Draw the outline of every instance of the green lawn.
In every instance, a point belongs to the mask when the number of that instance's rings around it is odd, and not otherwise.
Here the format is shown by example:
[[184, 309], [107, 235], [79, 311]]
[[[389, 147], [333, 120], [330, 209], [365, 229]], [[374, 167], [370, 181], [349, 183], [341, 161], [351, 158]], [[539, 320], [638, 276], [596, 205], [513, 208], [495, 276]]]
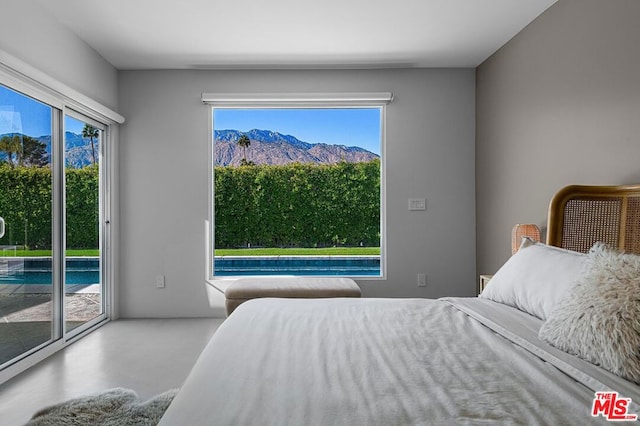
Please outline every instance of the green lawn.
[[[14, 250], [7, 250], [0, 252], [0, 256], [13, 257], [41, 257], [45, 256], [50, 257], [51, 255], [51, 250], [16, 250], [14, 255]], [[68, 257], [91, 256], [99, 256], [99, 249], [70, 249], [65, 252]]]
[[[215, 256], [290, 256], [297, 255], [320, 256], [345, 255], [345, 256], [364, 255], [380, 255], [380, 247], [327, 247], [325, 248], [263, 248], [241, 249], [215, 249]], [[20, 257], [30, 257], [51, 256], [51, 250], [15, 250], [15, 256]], [[66, 255], [70, 257], [89, 256], [99, 256], [99, 250], [95, 249], [70, 249], [66, 251]], [[0, 256], [14, 257], [14, 250], [7, 250], [3, 252], [0, 252]]]
[[290, 256], [297, 255], [320, 256], [345, 255], [380, 255], [380, 247], [328, 247], [326, 248], [262, 248], [240, 249], [215, 249], [215, 256]]

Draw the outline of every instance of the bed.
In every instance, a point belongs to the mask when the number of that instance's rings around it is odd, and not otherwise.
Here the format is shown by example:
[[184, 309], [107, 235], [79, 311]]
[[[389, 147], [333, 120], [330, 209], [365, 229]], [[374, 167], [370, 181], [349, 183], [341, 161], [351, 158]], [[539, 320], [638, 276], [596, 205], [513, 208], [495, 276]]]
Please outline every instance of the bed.
[[[563, 222], [570, 222], [572, 215], [561, 212], [578, 191], [575, 199], [600, 202], [622, 197], [615, 227], [624, 227], [624, 241], [608, 240], [599, 233], [579, 251], [524, 240], [520, 250], [501, 267], [481, 295], [475, 298], [409, 299], [336, 298], [332, 299], [255, 299], [240, 305], [215, 333], [161, 421], [161, 425], [381, 425], [498, 424], [554, 425], [575, 424], [604, 424], [611, 420], [635, 420], [640, 412], [640, 314], [637, 297], [640, 292], [640, 256], [619, 251], [621, 247], [636, 247], [632, 241], [640, 238], [636, 230], [640, 216], [630, 211], [640, 205], [640, 186], [617, 187], [573, 187], [559, 192], [550, 205], [548, 242], [564, 241], [560, 233], [578, 233], [581, 225], [571, 224], [568, 232]], [[589, 216], [586, 226], [593, 226], [594, 218], [610, 215]]]

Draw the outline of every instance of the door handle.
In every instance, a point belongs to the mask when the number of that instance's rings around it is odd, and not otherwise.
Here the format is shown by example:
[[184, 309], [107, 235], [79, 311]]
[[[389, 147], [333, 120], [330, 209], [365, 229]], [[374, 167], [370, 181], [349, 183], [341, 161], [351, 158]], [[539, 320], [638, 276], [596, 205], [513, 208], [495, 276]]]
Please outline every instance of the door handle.
[[5, 232], [5, 223], [3, 218], [1, 216], [0, 218], [0, 238], [2, 238], [4, 236]]

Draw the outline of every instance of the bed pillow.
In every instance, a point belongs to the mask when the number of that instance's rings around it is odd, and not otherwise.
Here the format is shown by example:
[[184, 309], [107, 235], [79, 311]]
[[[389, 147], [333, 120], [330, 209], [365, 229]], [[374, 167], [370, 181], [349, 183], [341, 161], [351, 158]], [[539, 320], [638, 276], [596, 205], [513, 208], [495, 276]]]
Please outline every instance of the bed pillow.
[[640, 384], [640, 256], [620, 253], [600, 243], [596, 243], [589, 254], [585, 272], [576, 285], [556, 307], [539, 331], [539, 337], [557, 348], [580, 357], [630, 381]]
[[587, 255], [535, 242], [528, 238], [524, 238], [520, 248], [496, 273], [485, 288], [480, 297], [511, 306], [544, 320], [548, 317], [554, 307], [574, 285], [582, 272]]

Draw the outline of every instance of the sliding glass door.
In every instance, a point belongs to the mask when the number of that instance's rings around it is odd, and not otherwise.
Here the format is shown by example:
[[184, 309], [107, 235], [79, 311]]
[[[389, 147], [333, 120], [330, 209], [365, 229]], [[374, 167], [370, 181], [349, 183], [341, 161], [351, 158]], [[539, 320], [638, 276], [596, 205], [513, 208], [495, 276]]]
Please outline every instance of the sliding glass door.
[[65, 341], [107, 318], [105, 260], [103, 247], [108, 229], [103, 213], [108, 192], [104, 177], [105, 143], [108, 128], [100, 123], [54, 102], [50, 104], [9, 87], [0, 85], [0, 370], [54, 342]]
[[79, 114], [68, 112], [64, 118], [65, 174], [65, 245], [66, 249], [64, 306], [65, 328], [68, 332], [102, 317], [105, 313], [101, 253], [101, 196], [102, 170], [101, 166], [104, 126]]
[[52, 271], [53, 230], [52, 223], [53, 190], [52, 163], [52, 141], [55, 111], [52, 107], [0, 85], [0, 215], [2, 222], [0, 229], [0, 366], [55, 339], [54, 317], [56, 292]]

